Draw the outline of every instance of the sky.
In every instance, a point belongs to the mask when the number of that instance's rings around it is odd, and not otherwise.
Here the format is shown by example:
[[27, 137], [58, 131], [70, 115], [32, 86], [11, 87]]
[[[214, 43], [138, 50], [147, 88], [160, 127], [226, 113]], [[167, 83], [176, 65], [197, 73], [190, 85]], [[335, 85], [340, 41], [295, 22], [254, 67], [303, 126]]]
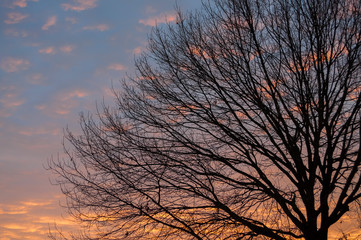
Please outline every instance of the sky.
[[[0, 220], [0, 240], [42, 240], [47, 238], [48, 230], [55, 223], [65, 231], [77, 231], [77, 225], [66, 215], [66, 209], [59, 207], [66, 202], [58, 187], [51, 184], [52, 173], [45, 169], [48, 159], [62, 157], [63, 129], [67, 127], [76, 132], [79, 130], [79, 112], [94, 112], [97, 104], [104, 102], [112, 106], [111, 86], [120, 87], [119, 80], [134, 73], [134, 60], [141, 52], [146, 50], [148, 36], [153, 26], [175, 21], [175, 0], [0, 0]], [[200, 7], [200, 0], [177, 0], [179, 7], [184, 10], [192, 10]], [[345, 215], [344, 221], [353, 226], [350, 215]], [[354, 236], [359, 235], [354, 230], [350, 230]], [[340, 233], [338, 225], [334, 230]]]
[[[134, 59], [147, 47], [147, 37], [155, 23], [161, 25], [175, 20], [175, 0], [0, 0], [0, 162], [0, 240], [35, 240], [46, 239], [49, 226], [55, 223], [64, 230], [73, 230], [77, 227], [66, 214], [66, 210], [59, 205], [65, 201], [58, 187], [51, 184], [52, 174], [45, 169], [47, 161], [53, 157], [62, 156], [63, 129], [67, 127], [76, 131], [79, 127], [79, 112], [94, 112], [96, 104], [104, 100], [107, 104], [112, 105], [111, 86], [119, 87], [119, 80], [134, 73]], [[200, 0], [177, 0], [179, 7], [185, 10], [191, 10], [200, 7]]]

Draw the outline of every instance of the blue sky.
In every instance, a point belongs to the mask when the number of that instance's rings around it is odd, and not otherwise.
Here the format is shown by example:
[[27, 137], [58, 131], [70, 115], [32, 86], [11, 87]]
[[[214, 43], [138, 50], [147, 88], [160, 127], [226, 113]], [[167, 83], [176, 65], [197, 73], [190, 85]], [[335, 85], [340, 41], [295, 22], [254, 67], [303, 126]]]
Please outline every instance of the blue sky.
[[[167, 21], [171, 22], [175, 20], [175, 1], [169, 0], [0, 0], [0, 6], [0, 142], [0, 235], [2, 240], [28, 239], [37, 240], [46, 238], [49, 224], [56, 222], [65, 230], [72, 229], [74, 224], [70, 221], [58, 204], [65, 201], [57, 186], [50, 185], [51, 173], [44, 170], [48, 158], [62, 156], [62, 143], [63, 129], [67, 126], [77, 131], [80, 112], [94, 111], [96, 103], [104, 100], [111, 105], [110, 85], [119, 86], [117, 81], [134, 72], [134, 58], [147, 47], [147, 35], [156, 23], [160, 25]], [[178, 5], [185, 10], [191, 10], [200, 7], [200, 0], [178, 0]]]

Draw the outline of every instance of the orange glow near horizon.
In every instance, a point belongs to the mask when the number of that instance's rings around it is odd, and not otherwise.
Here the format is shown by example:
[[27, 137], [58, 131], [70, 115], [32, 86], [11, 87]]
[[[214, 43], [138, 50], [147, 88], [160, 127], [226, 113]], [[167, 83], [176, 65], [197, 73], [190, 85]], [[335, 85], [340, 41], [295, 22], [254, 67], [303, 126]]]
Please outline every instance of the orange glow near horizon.
[[70, 217], [64, 218], [59, 210], [59, 199], [57, 196], [57, 201], [54, 200], [50, 201], [45, 201], [41, 200], [37, 201], [34, 200], [23, 202], [16, 204], [0, 204], [0, 231], [1, 239], [20, 239], [39, 240], [43, 240], [45, 236], [47, 236], [52, 224], [56, 223], [59, 228], [69, 230], [73, 229], [72, 231], [76, 230], [74, 221]]

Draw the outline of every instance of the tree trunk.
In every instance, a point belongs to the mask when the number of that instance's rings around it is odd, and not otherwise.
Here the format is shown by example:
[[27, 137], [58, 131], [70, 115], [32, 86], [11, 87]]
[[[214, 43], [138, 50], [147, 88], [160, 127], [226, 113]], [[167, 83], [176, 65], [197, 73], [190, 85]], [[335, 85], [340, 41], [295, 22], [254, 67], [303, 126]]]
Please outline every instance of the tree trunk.
[[310, 232], [305, 234], [306, 236], [305, 235], [305, 240], [327, 240], [328, 238], [328, 229], [323, 229], [318, 230], [318, 231], [314, 233], [314, 231], [310, 231]]

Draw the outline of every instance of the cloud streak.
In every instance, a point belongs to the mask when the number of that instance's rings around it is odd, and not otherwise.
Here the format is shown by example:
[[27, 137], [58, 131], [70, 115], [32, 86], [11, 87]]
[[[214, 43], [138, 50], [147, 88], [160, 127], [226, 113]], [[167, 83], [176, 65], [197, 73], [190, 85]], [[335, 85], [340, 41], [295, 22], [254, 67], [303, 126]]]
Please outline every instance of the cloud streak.
[[142, 46], [139, 46], [137, 47], [132, 50], [133, 54], [137, 55], [141, 53], [144, 49]]
[[12, 13], [8, 13], [7, 17], [9, 18], [3, 21], [7, 24], [16, 24], [20, 22], [26, 18], [28, 17], [28, 15], [22, 14], [18, 12], [10, 12]]
[[21, 130], [18, 133], [22, 135], [29, 136], [46, 135], [51, 135], [56, 136], [60, 135], [61, 131], [61, 129], [44, 129], [44, 127], [40, 127], [42, 128], [33, 128]]
[[[18, 107], [22, 105], [26, 102], [23, 98], [23, 95], [20, 99], [20, 94], [22, 90], [18, 87], [14, 85], [5, 86], [7, 85], [0, 87], [0, 120], [4, 118], [11, 117]], [[0, 121], [0, 125], [1, 125], [1, 121]], [[1, 190], [1, 185], [0, 188]]]
[[13, 3], [14, 6], [17, 6], [23, 8], [27, 6], [27, 1], [25, 0], [15, 0]]
[[42, 54], [47, 54], [52, 55], [57, 53], [57, 51], [60, 51], [64, 53], [69, 53], [73, 51], [75, 47], [72, 45], [63, 45], [65, 46], [57, 47], [51, 46], [39, 49], [38, 52]]
[[26, 77], [27, 81], [28, 82], [34, 85], [38, 85], [43, 83], [45, 81], [46, 77], [41, 73], [33, 73]]
[[62, 6], [67, 12], [67, 10], [78, 11], [78, 12], [93, 8], [95, 8], [97, 5], [97, 1], [99, 0], [73, 0], [73, 4], [67, 3], [62, 4]]
[[[80, 101], [91, 94], [88, 91], [80, 89], [76, 89], [74, 90], [58, 93], [49, 104], [43, 105], [39, 105], [35, 106], [36, 109], [46, 114], [52, 115], [55, 113], [59, 115], [65, 115], [69, 114], [72, 110], [78, 106]], [[28, 132], [29, 131], [24, 131], [23, 134]]]
[[42, 26], [42, 30], [47, 30], [52, 26], [56, 25], [57, 19], [57, 17], [56, 16], [52, 16], [50, 17], [49, 17], [45, 24]]
[[75, 47], [71, 45], [65, 45], [61, 47], [60, 46], [60, 51], [64, 52], [65, 53], [69, 53], [73, 51]]
[[23, 38], [28, 36], [28, 33], [26, 31], [22, 30], [10, 29], [6, 29], [4, 33], [6, 34], [4, 35], [15, 37], [21, 37]]
[[164, 13], [162, 14], [158, 14], [160, 15], [150, 17], [145, 19], [140, 19], [138, 22], [146, 26], [150, 26], [153, 27], [157, 25], [158, 24], [170, 22], [175, 22], [176, 20], [176, 14], [174, 13]]
[[[13, 1], [12, 5], [16, 7], [20, 7], [23, 8], [27, 7], [27, 4], [28, 0], [13, 0]], [[34, 2], [38, 2], [38, 0], [31, 0]]]
[[119, 63], [114, 63], [110, 64], [107, 68], [110, 70], [120, 71], [125, 70], [125, 66]]
[[55, 54], [56, 52], [55, 48], [51, 46], [52, 47], [42, 48], [44, 49], [39, 49], [39, 53], [46, 54]]
[[[56, 222], [59, 227], [67, 229], [75, 223], [68, 217], [59, 217], [54, 210], [58, 207], [58, 202], [53, 200], [49, 201], [37, 200], [33, 201], [21, 202], [17, 202], [10, 204], [0, 204], [0, 233], [1, 239], [12, 239], [37, 240], [44, 239], [49, 230], [49, 223]], [[14, 219], [18, 219], [15, 223]]]
[[0, 64], [0, 68], [4, 71], [9, 73], [14, 72], [22, 71], [28, 69], [30, 65], [30, 63], [29, 61], [25, 59], [8, 57], [4, 59], [3, 59]]
[[109, 29], [109, 26], [106, 24], [100, 24], [96, 25], [93, 25], [85, 26], [84, 25], [83, 30], [94, 30], [101, 31], [101, 32], [105, 31]]

